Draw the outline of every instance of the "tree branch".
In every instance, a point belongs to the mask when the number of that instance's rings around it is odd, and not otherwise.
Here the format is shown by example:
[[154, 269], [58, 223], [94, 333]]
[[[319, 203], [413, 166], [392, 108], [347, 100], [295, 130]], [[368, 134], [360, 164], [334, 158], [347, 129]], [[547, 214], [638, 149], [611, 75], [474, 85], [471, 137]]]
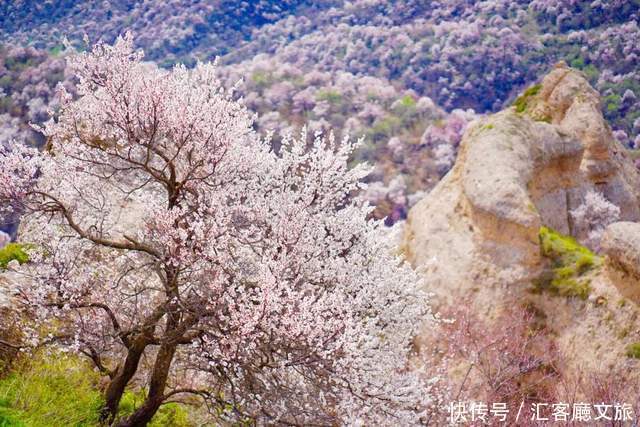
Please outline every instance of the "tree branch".
[[96, 244], [111, 248], [137, 251], [146, 253], [156, 258], [160, 258], [163, 256], [158, 251], [147, 245], [140, 243], [129, 237], [124, 236], [127, 242], [119, 242], [91, 235], [88, 231], [82, 229], [74, 220], [68, 209], [55, 197], [47, 193], [37, 191], [32, 194], [38, 194], [53, 201], [57, 205], [58, 209], [65, 218], [68, 224], [81, 238], [89, 240]]

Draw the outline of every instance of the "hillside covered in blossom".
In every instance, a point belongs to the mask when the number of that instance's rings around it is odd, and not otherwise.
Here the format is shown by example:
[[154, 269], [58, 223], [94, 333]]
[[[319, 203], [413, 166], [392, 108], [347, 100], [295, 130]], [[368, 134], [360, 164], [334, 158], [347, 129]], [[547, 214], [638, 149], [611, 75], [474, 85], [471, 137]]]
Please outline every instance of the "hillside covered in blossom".
[[64, 79], [62, 42], [66, 36], [77, 49], [87, 48], [84, 39], [111, 41], [124, 30], [132, 30], [147, 59], [166, 67], [178, 61], [188, 64], [218, 58], [228, 87], [243, 79], [239, 89], [248, 106], [260, 115], [259, 130], [295, 128], [307, 123], [312, 131], [329, 129], [365, 137], [365, 146], [355, 158], [376, 164], [369, 197], [379, 208], [377, 216], [390, 216], [390, 223], [403, 216], [418, 192], [430, 189], [453, 164], [462, 132], [470, 119], [509, 106], [521, 90], [537, 81], [555, 63], [561, 60], [582, 71], [604, 96], [603, 109], [619, 140], [632, 150], [640, 145], [640, 96], [638, 55], [640, 50], [640, 5], [634, 0], [593, 1], [559, 0], [509, 1], [504, 0], [427, 2], [407, 0], [392, 2], [370, 0], [311, 2], [306, 1], [206, 2], [177, 0], [169, 2], [92, 2], [72, 1], [36, 2], [26, 1], [4, 2], [0, 7], [1, 73], [0, 138], [5, 145], [16, 135], [27, 135], [41, 143], [26, 123], [43, 121], [56, 83], [63, 80], [69, 89], [74, 83]]
[[216, 0], [13, 0], [0, 2], [0, 427], [121, 427], [272, 426], [637, 425], [640, 421], [640, 0], [270, 0], [248, 1]]

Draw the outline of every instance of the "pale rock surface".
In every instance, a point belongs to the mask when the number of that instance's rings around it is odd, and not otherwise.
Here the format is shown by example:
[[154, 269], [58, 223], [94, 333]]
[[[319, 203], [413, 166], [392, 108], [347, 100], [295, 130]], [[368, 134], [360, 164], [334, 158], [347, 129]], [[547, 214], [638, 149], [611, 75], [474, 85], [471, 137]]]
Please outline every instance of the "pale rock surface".
[[636, 222], [616, 222], [608, 226], [605, 230], [601, 244], [604, 252], [612, 263], [619, 267], [624, 269], [630, 274], [640, 277], [640, 223]]
[[602, 238], [601, 245], [603, 252], [607, 257], [607, 270], [612, 280], [623, 295], [635, 302], [640, 304], [640, 223], [634, 222], [617, 222], [610, 225], [606, 228]]

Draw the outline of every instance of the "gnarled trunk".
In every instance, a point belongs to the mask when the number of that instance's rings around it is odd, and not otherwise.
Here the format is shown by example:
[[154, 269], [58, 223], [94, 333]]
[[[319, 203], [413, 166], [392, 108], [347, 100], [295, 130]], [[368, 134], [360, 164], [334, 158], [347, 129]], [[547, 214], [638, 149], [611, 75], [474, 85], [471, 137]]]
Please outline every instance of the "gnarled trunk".
[[167, 343], [161, 345], [156, 358], [150, 380], [149, 393], [143, 405], [139, 408], [128, 418], [118, 423], [118, 427], [139, 427], [146, 426], [155, 414], [163, 402], [163, 399], [170, 368], [178, 345], [174, 343]]
[[127, 385], [137, 371], [139, 363], [145, 348], [144, 343], [140, 342], [135, 344], [129, 349], [124, 363], [117, 371], [110, 383], [106, 391], [105, 396], [106, 401], [101, 413], [101, 421], [110, 424], [116, 417], [120, 401]]

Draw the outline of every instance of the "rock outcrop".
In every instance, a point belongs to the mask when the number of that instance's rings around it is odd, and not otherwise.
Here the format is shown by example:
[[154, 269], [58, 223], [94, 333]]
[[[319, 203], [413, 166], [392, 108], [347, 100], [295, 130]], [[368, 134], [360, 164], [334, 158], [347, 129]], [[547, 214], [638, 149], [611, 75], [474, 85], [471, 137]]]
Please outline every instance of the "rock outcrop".
[[[544, 318], [545, 329], [567, 362], [563, 369], [569, 375], [584, 369], [595, 371], [604, 367], [625, 367], [630, 361], [625, 355], [625, 347], [640, 340], [638, 281], [624, 284], [612, 278], [598, 257], [583, 248], [575, 253], [570, 264], [560, 266], [541, 249], [540, 230], [552, 229], [583, 242], [588, 241], [591, 225], [571, 214], [584, 203], [587, 194], [595, 190], [620, 209], [619, 219], [623, 225], [615, 224], [607, 230], [604, 245], [610, 259], [632, 271], [638, 268], [638, 240], [631, 240], [624, 227], [637, 227], [640, 220], [640, 176], [624, 147], [616, 141], [601, 112], [600, 98], [581, 73], [559, 63], [539, 84], [529, 89], [508, 109], [475, 122], [467, 129], [454, 167], [428, 195], [410, 210], [404, 229], [403, 252], [413, 265], [424, 272], [436, 309], [464, 304], [487, 321], [493, 319], [501, 307], [512, 304], [531, 307]], [[579, 247], [571, 238], [558, 237], [568, 249]], [[425, 331], [424, 343], [430, 339]]]
[[601, 245], [603, 253], [606, 255], [608, 271], [612, 281], [622, 294], [640, 305], [640, 223], [634, 222], [617, 222], [608, 226], [603, 235]]
[[[454, 289], [464, 293], [470, 288], [495, 283], [503, 286], [530, 280], [538, 275], [544, 263], [540, 255], [538, 233], [543, 225], [581, 240], [586, 239], [590, 230], [585, 225], [574, 222], [571, 212], [583, 203], [586, 193], [595, 189], [621, 210], [620, 219], [624, 221], [640, 221], [640, 177], [625, 149], [614, 138], [601, 112], [599, 95], [581, 74], [562, 63], [557, 65], [541, 83], [527, 90], [511, 108], [473, 123], [465, 134], [457, 161], [453, 168], [432, 192], [410, 211], [405, 230], [405, 252], [413, 263], [426, 269], [434, 281], [434, 291], [438, 294], [443, 282], [455, 283]], [[448, 284], [442, 293], [446, 296], [454, 295]]]
[[606, 228], [602, 239], [601, 246], [604, 254], [608, 256], [608, 261], [614, 266], [640, 279], [640, 223], [634, 222], [617, 222], [610, 225]]

